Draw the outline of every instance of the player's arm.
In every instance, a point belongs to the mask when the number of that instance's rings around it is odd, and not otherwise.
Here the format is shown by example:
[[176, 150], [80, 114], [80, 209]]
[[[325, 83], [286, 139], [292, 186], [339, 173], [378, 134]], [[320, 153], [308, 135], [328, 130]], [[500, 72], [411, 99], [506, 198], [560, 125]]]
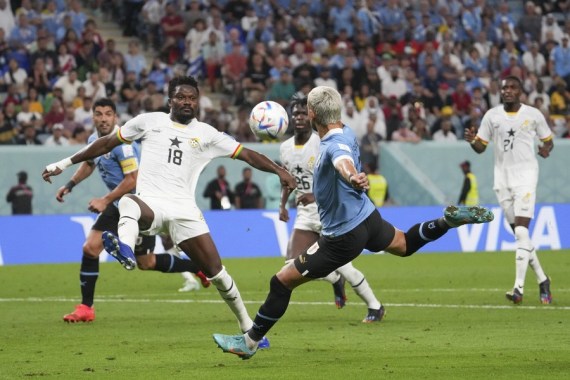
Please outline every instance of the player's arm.
[[281, 194], [279, 210], [279, 219], [282, 221], [286, 222], [289, 220], [289, 216], [287, 206], [287, 201], [292, 191], [289, 187], [285, 186], [282, 186], [281, 190]]
[[123, 180], [110, 192], [104, 196], [100, 198], [95, 198], [90, 201], [88, 207], [90, 211], [99, 213], [103, 211], [108, 205], [116, 200], [120, 199], [124, 195], [130, 193], [135, 189], [138, 171], [134, 171], [129, 173], [125, 174]]
[[550, 137], [544, 140], [542, 140], [542, 145], [539, 146], [538, 151], [538, 155], [544, 158], [545, 158], [549, 157], [550, 153], [553, 149], [554, 146], [553, 141], [552, 134]]
[[90, 161], [86, 161], [81, 163], [81, 164], [73, 175], [68, 183], [63, 186], [59, 188], [56, 194], [56, 198], [58, 202], [63, 203], [64, 201], [63, 197], [67, 194], [71, 192], [73, 188], [85, 179], [89, 177], [95, 170], [95, 166], [94, 162]]
[[487, 143], [477, 136], [477, 132], [476, 128], [472, 126], [473, 127], [465, 128], [464, 133], [464, 137], [465, 141], [469, 142], [472, 149], [477, 153], [482, 153], [486, 150], [487, 144]]
[[348, 182], [353, 188], [361, 190], [367, 190], [369, 187], [368, 178], [366, 174], [362, 172], [358, 172], [351, 157], [349, 156], [341, 156], [334, 161], [334, 166], [335, 168], [346, 182]]
[[296, 182], [293, 176], [285, 169], [277, 164], [266, 156], [250, 149], [242, 147], [241, 151], [234, 157], [249, 164], [251, 166], [259, 170], [276, 174], [279, 176], [282, 186], [286, 186], [293, 190], [296, 188]]
[[42, 174], [42, 178], [47, 182], [51, 183], [51, 177], [61, 174], [66, 168], [74, 164], [95, 158], [109, 152], [115, 147], [123, 143], [115, 133], [110, 134], [99, 138], [76, 153], [72, 156], [51, 164], [47, 165]]

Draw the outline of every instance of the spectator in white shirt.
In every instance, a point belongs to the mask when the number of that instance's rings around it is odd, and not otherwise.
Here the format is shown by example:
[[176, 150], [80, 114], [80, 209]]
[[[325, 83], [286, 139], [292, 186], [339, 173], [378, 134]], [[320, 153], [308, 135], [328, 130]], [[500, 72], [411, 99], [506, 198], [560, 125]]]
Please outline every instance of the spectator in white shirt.
[[86, 96], [92, 98], [93, 101], [97, 101], [98, 99], [106, 97], [106, 93], [105, 84], [99, 80], [100, 77], [98, 72], [91, 72], [89, 79], [82, 83], [85, 90]]
[[450, 118], [446, 117], [441, 122], [441, 129], [435, 132], [432, 137], [433, 141], [442, 141], [446, 142], [453, 141], [457, 141], [457, 137], [453, 131], [453, 126]]
[[52, 135], [47, 138], [44, 143], [45, 146], [66, 146], [70, 145], [70, 144], [67, 138], [63, 136], [63, 132], [64, 128], [62, 124], [61, 123], [57, 123], [53, 125], [52, 131]]
[[77, 94], [78, 88], [82, 86], [82, 82], [78, 80], [77, 75], [77, 71], [73, 68], [68, 74], [61, 77], [54, 83], [54, 88], [59, 88], [62, 90], [62, 94], [63, 100], [66, 105], [72, 103]]

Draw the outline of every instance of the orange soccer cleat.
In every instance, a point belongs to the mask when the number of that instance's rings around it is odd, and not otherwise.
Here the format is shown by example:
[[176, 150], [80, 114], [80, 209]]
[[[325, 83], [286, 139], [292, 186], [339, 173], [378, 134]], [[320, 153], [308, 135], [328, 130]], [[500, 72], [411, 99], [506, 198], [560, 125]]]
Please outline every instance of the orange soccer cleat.
[[94, 321], [95, 317], [95, 313], [94, 308], [83, 304], [80, 304], [75, 307], [75, 309], [72, 313], [64, 315], [63, 320], [69, 323], [86, 322], [90, 322]]

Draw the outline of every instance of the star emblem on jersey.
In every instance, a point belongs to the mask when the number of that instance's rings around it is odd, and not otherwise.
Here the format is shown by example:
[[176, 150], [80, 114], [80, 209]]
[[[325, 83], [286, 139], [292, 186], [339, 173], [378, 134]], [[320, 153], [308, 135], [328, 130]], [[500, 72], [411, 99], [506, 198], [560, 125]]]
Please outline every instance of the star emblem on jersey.
[[515, 131], [511, 128], [508, 132], [509, 137], [514, 137], [515, 133]]
[[303, 172], [303, 170], [298, 164], [294, 169], [297, 174], [302, 174]]
[[171, 143], [171, 146], [177, 146], [175, 147], [180, 148], [179, 144], [183, 142], [179, 140], [178, 140], [176, 136], [175, 139], [170, 139]]

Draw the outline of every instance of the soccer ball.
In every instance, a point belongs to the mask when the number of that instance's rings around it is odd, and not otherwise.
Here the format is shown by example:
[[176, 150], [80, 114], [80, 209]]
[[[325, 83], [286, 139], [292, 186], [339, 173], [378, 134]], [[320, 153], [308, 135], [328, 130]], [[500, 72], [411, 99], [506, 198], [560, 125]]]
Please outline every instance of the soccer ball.
[[288, 127], [289, 119], [287, 112], [281, 105], [273, 101], [264, 101], [257, 104], [252, 110], [249, 117], [249, 125], [251, 130], [259, 139], [263, 141], [281, 138], [285, 133]]

